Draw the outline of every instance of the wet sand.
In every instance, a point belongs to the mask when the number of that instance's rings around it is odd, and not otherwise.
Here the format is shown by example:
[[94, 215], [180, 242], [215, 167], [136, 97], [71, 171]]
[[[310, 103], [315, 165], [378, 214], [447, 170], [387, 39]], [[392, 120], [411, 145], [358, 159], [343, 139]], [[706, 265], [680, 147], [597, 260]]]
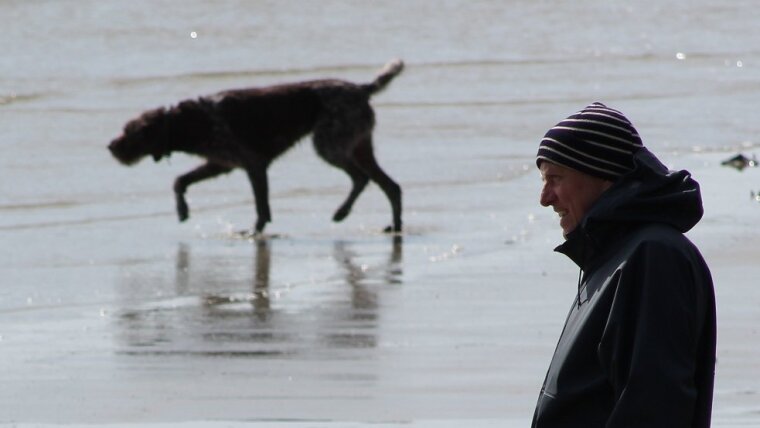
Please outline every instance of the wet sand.
[[[528, 174], [509, 180], [473, 184], [438, 197], [466, 202], [421, 217], [411, 196], [407, 233], [391, 238], [363, 225], [366, 219], [385, 220], [384, 199], [376, 197], [377, 208], [357, 211], [354, 225], [311, 229], [318, 222], [305, 222], [304, 230], [251, 241], [228, 231], [237, 229], [206, 219], [178, 227], [170, 213], [133, 220], [108, 220], [91, 224], [31, 228], [2, 232], [16, 242], [33, 242], [49, 249], [26, 257], [3, 271], [18, 287], [5, 291], [2, 335], [4, 387], [0, 395], [6, 422], [77, 423], [97, 424], [232, 421], [291, 426], [331, 426], [340, 421], [392, 423], [404, 421], [435, 427], [452, 423], [525, 425], [529, 422], [534, 401], [573, 292], [574, 265], [550, 250], [557, 241], [556, 218], [546, 211], [496, 210], [501, 200], [480, 200], [481, 210], [468, 210], [470, 196], [495, 190], [528, 198], [538, 186], [537, 176]], [[758, 356], [756, 267], [750, 261], [759, 232], [741, 226], [753, 222], [758, 205], [746, 198], [743, 203], [723, 203], [736, 197], [713, 183], [750, 181], [754, 170], [740, 174], [717, 166], [718, 155], [690, 155], [687, 167], [703, 180], [707, 213], [701, 225], [690, 234], [711, 265], [717, 286], [720, 326], [714, 426], [733, 426], [752, 419], [757, 409]], [[299, 224], [297, 217], [311, 213], [284, 211], [282, 223]], [[51, 238], [72, 243], [57, 251], [50, 247]], [[33, 291], [19, 292], [28, 283]]]

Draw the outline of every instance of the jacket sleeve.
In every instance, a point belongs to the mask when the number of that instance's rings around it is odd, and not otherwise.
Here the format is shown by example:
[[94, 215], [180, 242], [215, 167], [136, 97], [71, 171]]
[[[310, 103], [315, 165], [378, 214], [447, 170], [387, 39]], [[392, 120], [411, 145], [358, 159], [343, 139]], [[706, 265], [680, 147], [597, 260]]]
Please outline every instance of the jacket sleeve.
[[698, 273], [688, 254], [675, 246], [660, 242], [643, 242], [633, 253], [630, 259], [618, 270], [617, 287], [607, 322], [598, 349], [598, 356], [615, 396], [615, 405], [606, 426], [610, 428], [625, 427], [691, 427], [697, 395], [695, 379], [697, 344], [704, 314], [704, 299], [700, 298]]

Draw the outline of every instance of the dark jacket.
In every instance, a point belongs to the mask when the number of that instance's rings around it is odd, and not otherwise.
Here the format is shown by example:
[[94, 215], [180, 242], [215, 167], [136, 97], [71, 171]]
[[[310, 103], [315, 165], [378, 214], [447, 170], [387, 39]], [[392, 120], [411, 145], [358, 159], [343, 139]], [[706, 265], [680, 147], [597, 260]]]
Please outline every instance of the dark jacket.
[[592, 207], [579, 225], [556, 250], [570, 257], [583, 271], [577, 298], [570, 310], [539, 397], [532, 424], [536, 428], [561, 427], [666, 427], [710, 427], [716, 348], [716, 319], [714, 293], [710, 272], [697, 248], [683, 235], [701, 219], [703, 213], [698, 183], [686, 171], [670, 172], [645, 148], [635, 154], [635, 170], [617, 181]]

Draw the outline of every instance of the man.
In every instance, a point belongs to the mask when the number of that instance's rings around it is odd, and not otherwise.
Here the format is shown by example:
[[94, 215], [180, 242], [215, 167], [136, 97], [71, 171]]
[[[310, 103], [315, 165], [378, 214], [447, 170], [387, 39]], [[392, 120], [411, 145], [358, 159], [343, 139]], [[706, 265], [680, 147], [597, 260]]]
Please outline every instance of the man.
[[533, 428], [564, 427], [710, 427], [717, 336], [714, 292], [710, 271], [696, 247], [683, 235], [701, 219], [703, 213], [699, 186], [686, 171], [669, 171], [645, 148], [635, 128], [622, 113], [595, 102], [551, 128], [541, 142], [536, 159], [544, 182], [539, 203], [557, 211], [566, 241], [554, 250], [569, 256], [580, 268], [577, 297], [571, 308], [540, 393], [532, 424]]

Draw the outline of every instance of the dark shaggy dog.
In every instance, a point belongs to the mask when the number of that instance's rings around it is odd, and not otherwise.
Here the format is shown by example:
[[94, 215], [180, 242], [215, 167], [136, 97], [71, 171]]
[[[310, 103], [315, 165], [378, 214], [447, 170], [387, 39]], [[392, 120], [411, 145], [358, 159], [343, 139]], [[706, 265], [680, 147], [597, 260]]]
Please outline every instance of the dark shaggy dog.
[[332, 217], [334, 221], [341, 221], [348, 215], [355, 201], [370, 179], [379, 185], [388, 198], [392, 209], [393, 223], [385, 231], [401, 231], [401, 188], [378, 165], [373, 154], [372, 135], [375, 114], [369, 103], [370, 96], [382, 90], [404, 67], [399, 59], [387, 64], [372, 83], [358, 84], [337, 80], [320, 80], [258, 88], [230, 90], [208, 97], [182, 101], [176, 107], [152, 109], [126, 124], [122, 135], [109, 144], [109, 149], [115, 158], [125, 165], [132, 165], [149, 154], [157, 161], [177, 150], [206, 158], [206, 163], [178, 177], [174, 184], [177, 211], [180, 221], [188, 219], [189, 211], [184, 195], [191, 184], [240, 168], [245, 170], [252, 185], [257, 213], [254, 232], [261, 232], [271, 219], [268, 197], [267, 168], [272, 161], [291, 147], [304, 136], [311, 134], [318, 155], [332, 165], [343, 170], [350, 176], [353, 186], [348, 196]]

